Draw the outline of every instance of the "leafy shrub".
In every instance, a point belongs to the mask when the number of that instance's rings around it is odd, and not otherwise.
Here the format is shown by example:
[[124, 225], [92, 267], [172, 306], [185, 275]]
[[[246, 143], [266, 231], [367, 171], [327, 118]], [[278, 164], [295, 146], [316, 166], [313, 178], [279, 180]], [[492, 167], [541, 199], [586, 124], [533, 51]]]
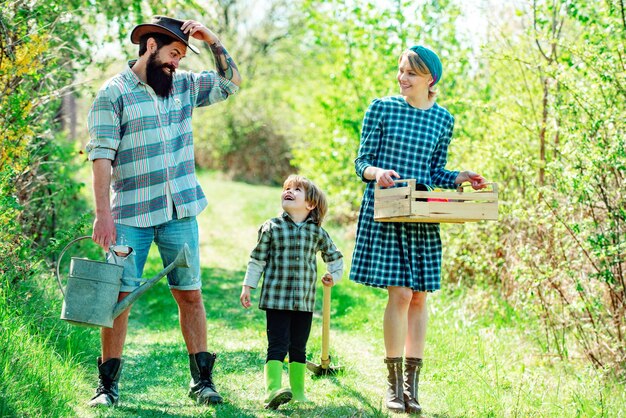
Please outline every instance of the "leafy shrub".
[[624, 87], [626, 81], [623, 65], [616, 57], [623, 56], [624, 51], [620, 36], [606, 37], [607, 31], [614, 30], [622, 34], [626, 31], [621, 18], [623, 11], [604, 3], [601, 8], [582, 1], [571, 5], [538, 3], [531, 10], [536, 20], [533, 29], [513, 43], [494, 45], [489, 62], [491, 94], [476, 98], [474, 109], [485, 109], [489, 112], [476, 112], [466, 120], [488, 128], [486, 133], [492, 145], [488, 153], [494, 163], [491, 169], [503, 186], [500, 224], [490, 226], [465, 226], [450, 243], [445, 260], [452, 279], [460, 281], [465, 274], [474, 274], [481, 285], [497, 286], [515, 308], [536, 314], [544, 326], [544, 335], [537, 338], [545, 348], [565, 358], [583, 353], [594, 366], [623, 372], [626, 365], [626, 248], [624, 242], [626, 231], [626, 198], [624, 194], [626, 174]]
[[[233, 179], [253, 183], [275, 185], [282, 184], [287, 175], [296, 171], [291, 162], [291, 141], [283, 126], [269, 115], [249, 113], [244, 111], [240, 112], [232, 109], [225, 115], [213, 116], [208, 124], [206, 117], [201, 121], [202, 125], [209, 128], [200, 129], [196, 128], [196, 162], [199, 167], [221, 171]], [[238, 102], [230, 107], [236, 109], [242, 108]], [[232, 100], [241, 99], [237, 97]]]

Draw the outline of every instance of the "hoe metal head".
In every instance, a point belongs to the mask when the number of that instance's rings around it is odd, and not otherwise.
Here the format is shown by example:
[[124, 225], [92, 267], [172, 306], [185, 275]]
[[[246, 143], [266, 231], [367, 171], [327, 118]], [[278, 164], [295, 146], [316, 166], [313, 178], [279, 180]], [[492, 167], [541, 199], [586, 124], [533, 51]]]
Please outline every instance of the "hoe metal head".
[[318, 377], [323, 376], [333, 376], [339, 374], [343, 372], [343, 366], [330, 366], [330, 355], [326, 360], [322, 359], [319, 365], [309, 361], [307, 361], [307, 369], [311, 371], [314, 375]]

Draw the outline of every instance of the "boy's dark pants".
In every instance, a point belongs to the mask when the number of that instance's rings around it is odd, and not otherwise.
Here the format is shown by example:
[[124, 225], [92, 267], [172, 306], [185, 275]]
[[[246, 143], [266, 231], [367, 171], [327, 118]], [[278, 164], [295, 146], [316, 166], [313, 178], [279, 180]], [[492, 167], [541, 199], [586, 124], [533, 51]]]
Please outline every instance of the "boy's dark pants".
[[283, 362], [288, 352], [290, 362], [306, 363], [306, 346], [310, 333], [312, 321], [312, 312], [266, 309], [266, 316], [268, 343], [267, 361], [276, 360]]

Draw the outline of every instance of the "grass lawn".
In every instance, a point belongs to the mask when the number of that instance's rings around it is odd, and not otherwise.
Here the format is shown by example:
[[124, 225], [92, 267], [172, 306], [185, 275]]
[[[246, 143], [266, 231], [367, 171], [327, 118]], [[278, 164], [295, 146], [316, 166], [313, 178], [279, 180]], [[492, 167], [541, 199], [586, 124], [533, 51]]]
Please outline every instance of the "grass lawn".
[[[266, 345], [264, 313], [255, 307], [245, 311], [239, 304], [239, 295], [249, 253], [256, 241], [258, 225], [280, 211], [280, 189], [231, 182], [211, 173], [201, 173], [201, 182], [211, 204], [199, 217], [200, 230], [203, 292], [207, 313], [209, 349], [218, 353], [215, 375], [216, 384], [226, 403], [218, 406], [195, 406], [187, 396], [188, 358], [177, 322], [177, 309], [164, 279], [133, 306], [126, 348], [124, 369], [120, 385], [122, 403], [112, 410], [90, 411], [81, 406], [91, 395], [91, 388], [96, 382], [95, 366], [91, 360], [98, 352], [83, 353], [81, 366], [86, 377], [76, 385], [76, 412], [80, 415], [123, 417], [177, 416], [184, 417], [366, 417], [389, 416], [383, 405], [386, 377], [381, 324], [386, 292], [351, 283], [347, 278], [354, 231], [326, 226], [346, 258], [346, 272], [342, 281], [333, 288], [330, 347], [333, 364], [343, 365], [346, 371], [338, 377], [307, 379], [307, 394], [312, 403], [305, 405], [288, 404], [273, 413], [261, 408], [264, 391], [263, 368]], [[534, 341], [535, 325], [526, 323], [523, 316], [503, 310], [497, 298], [477, 291], [447, 290], [430, 295], [430, 317], [425, 364], [421, 377], [420, 400], [424, 408], [424, 417], [585, 417], [589, 416], [626, 417], [626, 386], [603, 376], [580, 361], [563, 362], [542, 352]], [[321, 285], [308, 350], [310, 361], [319, 362], [321, 343]], [[160, 261], [155, 250], [147, 267], [146, 278], [158, 270]], [[94, 330], [86, 335], [89, 349], [97, 347], [98, 333]], [[482, 313], [468, 307], [478, 305], [486, 307]], [[253, 304], [258, 303], [258, 291], [253, 294]]]

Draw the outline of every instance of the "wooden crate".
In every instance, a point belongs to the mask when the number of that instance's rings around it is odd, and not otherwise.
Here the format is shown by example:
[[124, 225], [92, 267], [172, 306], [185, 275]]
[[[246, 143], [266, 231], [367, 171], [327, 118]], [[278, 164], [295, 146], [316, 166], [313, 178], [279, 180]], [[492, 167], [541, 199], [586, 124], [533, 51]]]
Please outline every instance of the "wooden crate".
[[448, 191], [416, 191], [416, 179], [395, 180], [395, 182], [407, 185], [390, 188], [382, 188], [377, 184], [375, 185], [374, 220], [380, 222], [416, 222], [439, 223], [459, 223], [486, 220], [498, 220], [498, 189], [496, 183], [491, 183], [489, 188], [478, 191], [465, 192], [462, 187]]

